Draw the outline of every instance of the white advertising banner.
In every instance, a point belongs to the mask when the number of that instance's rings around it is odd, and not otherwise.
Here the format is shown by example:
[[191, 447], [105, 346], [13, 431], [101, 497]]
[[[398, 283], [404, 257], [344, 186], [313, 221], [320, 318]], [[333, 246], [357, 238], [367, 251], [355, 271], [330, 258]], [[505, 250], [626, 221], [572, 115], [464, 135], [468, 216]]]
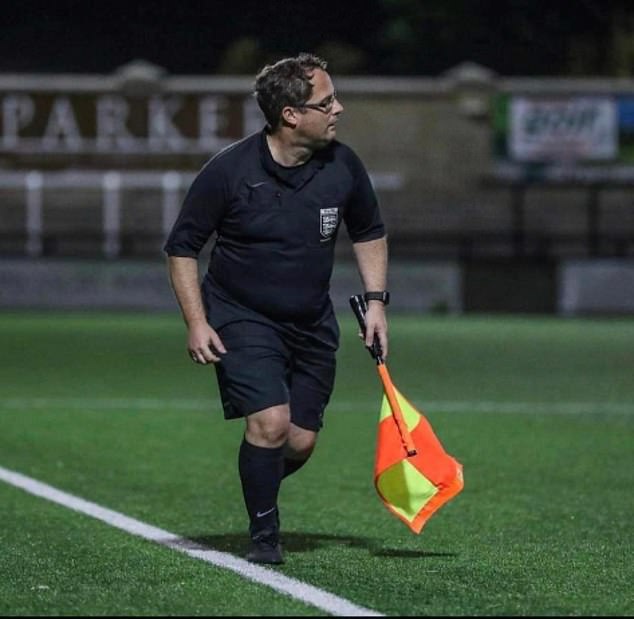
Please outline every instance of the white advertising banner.
[[567, 98], [541, 99], [522, 97], [514, 97], [511, 102], [510, 111], [509, 153], [513, 159], [526, 162], [549, 161], [608, 160], [616, 157], [618, 152], [618, 114], [616, 102], [612, 97], [588, 97], [572, 96]]

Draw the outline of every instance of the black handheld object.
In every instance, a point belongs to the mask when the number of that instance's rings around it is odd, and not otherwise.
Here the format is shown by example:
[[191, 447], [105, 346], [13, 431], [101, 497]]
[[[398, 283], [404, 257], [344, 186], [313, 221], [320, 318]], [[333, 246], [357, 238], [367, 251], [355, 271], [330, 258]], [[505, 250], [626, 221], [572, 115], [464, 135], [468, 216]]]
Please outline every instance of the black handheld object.
[[[355, 315], [362, 331], [365, 335], [366, 326], [365, 319], [365, 314], [367, 310], [367, 305], [363, 295], [354, 295], [350, 297], [349, 302], [353, 312]], [[375, 334], [372, 346], [367, 348], [373, 359], [379, 364], [383, 364], [382, 352], [379, 340]]]

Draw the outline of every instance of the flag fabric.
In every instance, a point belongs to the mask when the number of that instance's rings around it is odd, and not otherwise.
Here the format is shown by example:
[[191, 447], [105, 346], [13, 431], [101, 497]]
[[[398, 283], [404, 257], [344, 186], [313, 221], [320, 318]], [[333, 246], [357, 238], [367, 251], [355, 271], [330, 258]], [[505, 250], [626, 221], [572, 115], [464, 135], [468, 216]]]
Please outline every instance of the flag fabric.
[[[383, 503], [393, 514], [404, 522], [417, 535], [429, 519], [438, 509], [464, 488], [462, 465], [445, 451], [428, 421], [391, 383], [390, 390], [384, 393], [378, 428], [374, 475], [375, 487]], [[415, 455], [408, 456], [404, 434], [408, 434], [415, 448]], [[397, 421], [405, 424], [406, 429], [399, 429]], [[393, 410], [395, 404], [400, 410]]]
[[[462, 465], [445, 451], [426, 418], [408, 402], [395, 387], [390, 377], [376, 334], [372, 346], [367, 347], [371, 356], [375, 361], [384, 392], [378, 429], [374, 475], [374, 485], [385, 506], [414, 532], [418, 534], [429, 519], [438, 509], [462, 490], [464, 485]], [[348, 301], [364, 335], [366, 328], [365, 317], [367, 306], [364, 295], [352, 295]]]

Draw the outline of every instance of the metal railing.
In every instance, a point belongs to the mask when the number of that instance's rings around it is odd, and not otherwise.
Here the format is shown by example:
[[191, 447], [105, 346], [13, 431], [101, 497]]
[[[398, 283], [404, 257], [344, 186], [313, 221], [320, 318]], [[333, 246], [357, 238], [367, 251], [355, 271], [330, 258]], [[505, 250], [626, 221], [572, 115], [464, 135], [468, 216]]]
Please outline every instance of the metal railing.
[[161, 214], [161, 229], [166, 236], [178, 214], [181, 203], [181, 191], [194, 179], [194, 174], [174, 171], [145, 171], [141, 172], [119, 171], [88, 172], [80, 171], [48, 172], [33, 170], [28, 172], [5, 172], [0, 175], [0, 189], [24, 189], [25, 225], [25, 254], [30, 257], [36, 257], [42, 255], [44, 234], [43, 219], [44, 204], [43, 193], [44, 188], [65, 191], [72, 189], [99, 189], [101, 193], [101, 229], [103, 233], [102, 250], [104, 256], [108, 258], [117, 258], [121, 250], [121, 217], [122, 201], [121, 194], [124, 189], [159, 189], [162, 195]]
[[[160, 193], [160, 229], [163, 239], [167, 236], [179, 212], [184, 195], [196, 175], [192, 172], [170, 170], [130, 171], [109, 170], [95, 171], [51, 171], [32, 170], [28, 171], [4, 171], [0, 173], [0, 193], [4, 190], [23, 191], [24, 225], [24, 254], [30, 257], [43, 256], [47, 234], [44, 223], [45, 204], [44, 191], [68, 192], [74, 190], [96, 190], [100, 192], [101, 221], [98, 226], [92, 225], [99, 228], [102, 237], [100, 254], [109, 259], [118, 258], [122, 252], [122, 241], [125, 231], [122, 225], [122, 211], [124, 207], [124, 192], [131, 189], [152, 191]], [[379, 173], [370, 175], [375, 188], [382, 191], [398, 191], [404, 181], [399, 174]], [[73, 229], [69, 229], [65, 236], [79, 235], [86, 226], [77, 220]], [[4, 230], [0, 221], [0, 236], [17, 232]], [[162, 240], [156, 232], [153, 237], [158, 243]]]

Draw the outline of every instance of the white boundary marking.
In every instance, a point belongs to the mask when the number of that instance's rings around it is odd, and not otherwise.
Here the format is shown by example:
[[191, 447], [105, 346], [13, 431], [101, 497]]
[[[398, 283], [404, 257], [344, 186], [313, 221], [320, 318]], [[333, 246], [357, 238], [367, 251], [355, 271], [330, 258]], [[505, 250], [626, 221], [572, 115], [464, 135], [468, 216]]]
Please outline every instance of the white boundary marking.
[[265, 567], [250, 563], [231, 554], [214, 550], [187, 539], [57, 489], [51, 486], [16, 472], [0, 467], [0, 480], [32, 494], [94, 518], [126, 532], [157, 543], [192, 557], [234, 572], [244, 578], [268, 587], [297, 600], [337, 616], [385, 616], [377, 612], [354, 604], [345, 599], [318, 588]]
[[[634, 414], [634, 402], [584, 401], [533, 402], [523, 401], [469, 401], [431, 400], [419, 404], [423, 412], [460, 413], [550, 414], [557, 415], [591, 414], [612, 415], [623, 415]], [[182, 410], [211, 411], [219, 406], [214, 397], [205, 400], [182, 398], [163, 399], [157, 398], [111, 398], [17, 397], [0, 398], [0, 410], [15, 410], [57, 408], [63, 408], [71, 410], [123, 410], [127, 409], [144, 410]], [[375, 400], [332, 400], [328, 407], [329, 410], [349, 412], [380, 409], [380, 392]], [[417, 407], [417, 402], [411, 402]]]
[[[211, 549], [187, 539], [57, 489], [44, 483], [0, 466], [0, 480], [32, 494], [89, 516], [124, 531], [233, 572], [246, 579], [263, 585], [334, 615], [345, 616], [384, 616], [378, 612], [358, 606], [344, 599], [313, 586], [270, 569], [250, 563], [233, 555]], [[99, 411], [135, 409], [140, 410], [180, 410], [210, 411], [217, 407], [213, 397], [203, 399], [118, 398], [6, 397], [0, 399], [0, 410], [25, 410], [59, 408], [74, 410]], [[604, 402], [586, 402], [456, 401], [426, 401], [422, 408], [425, 412], [471, 413], [542, 414], [569, 415], [581, 414], [624, 415], [634, 414], [634, 403]], [[329, 405], [330, 409], [345, 412], [379, 409], [380, 401], [377, 396], [377, 401], [361, 400], [355, 401], [335, 400]]]

